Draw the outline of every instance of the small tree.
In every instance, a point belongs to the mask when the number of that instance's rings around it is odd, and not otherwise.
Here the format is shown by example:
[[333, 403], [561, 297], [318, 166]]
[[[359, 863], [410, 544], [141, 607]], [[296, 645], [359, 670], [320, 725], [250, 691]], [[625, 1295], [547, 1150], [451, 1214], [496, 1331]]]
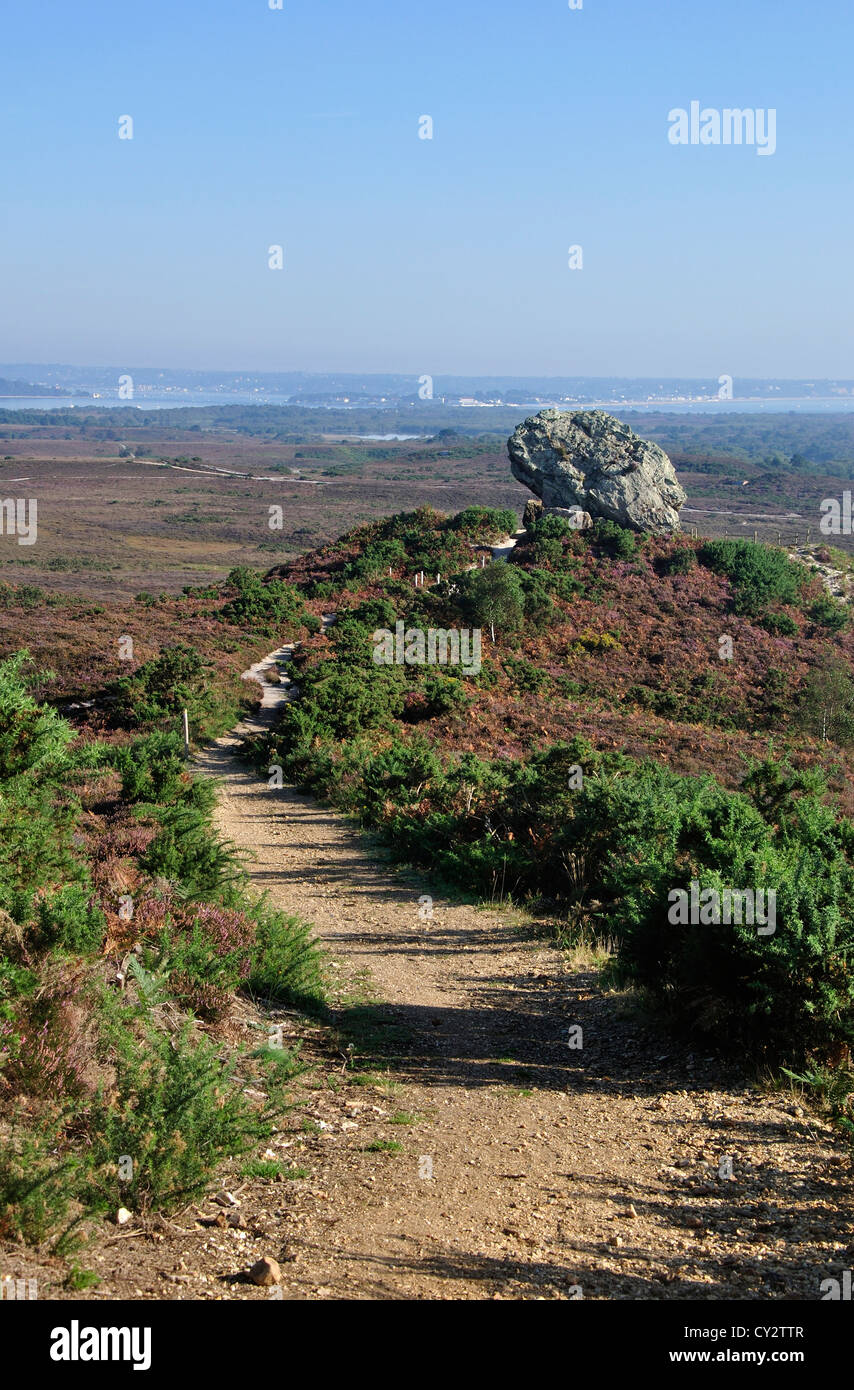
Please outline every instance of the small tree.
[[467, 575], [462, 595], [463, 606], [469, 618], [479, 625], [488, 625], [494, 643], [496, 625], [512, 632], [520, 626], [524, 613], [524, 596], [520, 574], [505, 561], [497, 561], [480, 570], [472, 571]]
[[854, 681], [847, 666], [836, 660], [816, 669], [807, 680], [800, 707], [801, 721], [806, 728], [826, 742], [830, 740], [843, 744], [854, 742]]

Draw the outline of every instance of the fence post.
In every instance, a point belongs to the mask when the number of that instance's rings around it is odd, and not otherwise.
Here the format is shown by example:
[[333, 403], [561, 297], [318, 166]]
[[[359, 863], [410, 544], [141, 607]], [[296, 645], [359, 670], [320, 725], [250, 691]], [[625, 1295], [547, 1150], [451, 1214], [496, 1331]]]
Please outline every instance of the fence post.
[[188, 715], [188, 711], [185, 707], [183, 711], [183, 725], [184, 753], [185, 757], [189, 757], [190, 749]]

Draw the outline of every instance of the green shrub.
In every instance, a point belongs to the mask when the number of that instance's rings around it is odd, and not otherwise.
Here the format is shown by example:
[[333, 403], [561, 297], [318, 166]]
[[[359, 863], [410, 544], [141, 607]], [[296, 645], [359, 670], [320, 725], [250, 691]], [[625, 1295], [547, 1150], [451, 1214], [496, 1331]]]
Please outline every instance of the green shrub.
[[40, 941], [49, 947], [58, 946], [71, 954], [86, 955], [101, 951], [106, 931], [106, 919], [90, 887], [80, 882], [69, 882], [40, 899], [37, 904], [37, 922]]
[[313, 928], [301, 919], [273, 910], [264, 902], [256, 908], [256, 934], [246, 986], [249, 991], [270, 1001], [315, 1009], [325, 998], [324, 973], [323, 969], [324, 953], [312, 935]]
[[160, 827], [156, 836], [140, 859], [140, 866], [151, 875], [179, 883], [190, 897], [232, 901], [232, 889], [245, 878], [234, 849], [222, 841], [210, 827], [208, 812], [193, 805], [179, 804], [159, 808], [157, 815]]
[[572, 527], [567, 519], [553, 514], [541, 513], [531, 524], [528, 528], [528, 535], [535, 541], [560, 541], [578, 534], [577, 528]]
[[686, 544], [678, 547], [660, 561], [658, 567], [661, 574], [669, 576], [688, 574], [697, 568], [697, 555], [695, 549], [691, 546]]
[[606, 549], [609, 554], [621, 559], [630, 559], [638, 554], [638, 542], [636, 534], [630, 529], [622, 526], [615, 522], [599, 517], [594, 524], [593, 536], [596, 543]]
[[129, 802], [172, 801], [180, 791], [186, 775], [183, 738], [175, 731], [156, 731], [118, 749], [115, 760], [122, 777], [122, 798]]
[[808, 577], [802, 566], [792, 562], [784, 552], [761, 544], [743, 540], [717, 540], [704, 543], [698, 553], [701, 563], [708, 568], [727, 577], [732, 587], [734, 612], [753, 616], [764, 611], [772, 603], [787, 605], [798, 602], [802, 586]]
[[470, 706], [471, 699], [464, 686], [464, 678], [447, 675], [437, 671], [426, 675], [420, 687], [420, 691], [425, 699], [428, 717], [437, 717], [452, 713], [462, 713]]
[[[268, 1098], [260, 1112], [244, 1094], [245, 1078], [240, 1075], [240, 1057], [223, 1062], [218, 1046], [186, 1029], [175, 1038], [149, 1028], [143, 1041], [130, 1037], [115, 1055], [116, 1083], [92, 1105], [89, 1117], [91, 1147], [88, 1158], [90, 1170], [84, 1196], [91, 1209], [114, 1210], [120, 1204], [141, 1212], [174, 1210], [202, 1194], [218, 1162], [242, 1154], [270, 1135], [272, 1121], [289, 1107], [282, 1089], [298, 1070], [295, 1054], [282, 1051], [275, 1063], [268, 1064], [263, 1080]], [[123, 1154], [133, 1161], [132, 1177], [124, 1182], [115, 1169]]]
[[791, 616], [785, 613], [770, 612], [761, 615], [757, 620], [758, 624], [773, 635], [792, 636], [796, 635], [799, 630], [797, 624]]
[[849, 622], [850, 614], [849, 609], [843, 604], [834, 599], [829, 595], [825, 594], [813, 603], [809, 609], [809, 617], [815, 623], [831, 632], [839, 632], [846, 628]]
[[[29, 1115], [25, 1124], [13, 1121], [10, 1131], [0, 1137], [0, 1239], [22, 1241], [37, 1247], [56, 1234], [59, 1227], [66, 1223], [82, 1165], [80, 1157], [68, 1153], [64, 1145], [61, 1124], [55, 1120], [35, 1124]], [[69, 1230], [76, 1223], [72, 1221], [54, 1244], [54, 1253], [61, 1253], [70, 1245]]]
[[501, 663], [518, 690], [526, 692], [537, 692], [549, 683], [549, 675], [540, 668], [527, 661], [508, 657]]
[[483, 543], [496, 542], [505, 536], [513, 534], [518, 525], [517, 513], [509, 509], [496, 509], [479, 506], [471, 506], [458, 513], [450, 522], [451, 529], [461, 533], [473, 543]]
[[146, 662], [131, 676], [120, 679], [110, 687], [110, 693], [116, 698], [118, 716], [132, 726], [141, 727], [177, 721], [183, 709], [187, 708], [192, 731], [197, 734], [207, 729], [207, 722], [214, 710], [214, 699], [208, 683], [207, 666], [194, 648], [182, 643], [176, 643], [163, 648], [159, 655]]
[[0, 662], [0, 781], [28, 774], [49, 773], [54, 774], [70, 766], [68, 748], [74, 736], [72, 727], [49, 706], [37, 704], [28, 691], [29, 679], [24, 669], [32, 664], [29, 654], [25, 649]]
[[237, 567], [228, 574], [227, 584], [234, 592], [233, 596], [221, 609], [221, 616], [240, 626], [259, 633], [276, 632], [284, 625], [301, 625], [308, 616], [300, 593], [293, 585], [276, 578], [264, 579], [260, 573], [247, 567]]

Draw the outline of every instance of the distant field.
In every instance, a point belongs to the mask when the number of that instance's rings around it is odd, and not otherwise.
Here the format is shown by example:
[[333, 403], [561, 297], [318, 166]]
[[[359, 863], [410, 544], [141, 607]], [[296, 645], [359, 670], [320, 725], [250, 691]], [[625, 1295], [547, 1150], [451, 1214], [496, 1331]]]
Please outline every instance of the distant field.
[[[427, 504], [450, 514], [474, 504], [514, 508], [520, 516], [529, 492], [512, 479], [502, 437], [380, 443], [320, 435], [296, 444], [235, 428], [163, 427], [111, 430], [81, 420], [80, 426], [7, 423], [0, 434], [0, 496], [38, 499], [38, 541], [22, 547], [14, 536], [0, 535], [0, 582], [37, 584], [53, 592], [81, 593], [98, 600], [126, 598], [141, 591], [168, 592], [222, 577], [237, 564], [266, 567], [330, 541], [360, 522]], [[710, 536], [757, 533], [765, 541], [804, 539], [808, 525], [816, 542], [821, 498], [840, 495], [851, 479], [798, 472], [783, 474], [731, 457], [732, 420], [717, 455], [713, 424], [703, 421], [703, 455], [681, 442], [678, 422], [651, 420], [648, 434], [668, 445], [688, 496], [682, 524]], [[282, 507], [282, 529], [269, 528], [271, 506]], [[851, 538], [840, 537], [835, 543], [851, 550]]]
[[[426, 504], [453, 513], [486, 496], [503, 506], [524, 506], [524, 491], [510, 476], [508, 463], [496, 453], [450, 460], [425, 459], [403, 444], [392, 458], [353, 460], [349, 446], [331, 443], [320, 456], [294, 458], [302, 449], [245, 439], [202, 441], [178, 436], [158, 446], [166, 456], [187, 458], [186, 464], [166, 466], [149, 459], [117, 458], [115, 448], [79, 440], [44, 440], [34, 432], [29, 439], [4, 441], [0, 470], [0, 495], [38, 499], [38, 540], [35, 546], [20, 546], [14, 536], [0, 535], [0, 579], [8, 583], [38, 583], [57, 591], [85, 592], [99, 598], [129, 596], [141, 590], [170, 591], [223, 576], [235, 565], [267, 566], [332, 540], [358, 522]], [[270, 529], [270, 506], [282, 507], [282, 529]], [[228, 469], [251, 476], [226, 476], [205, 470]]]

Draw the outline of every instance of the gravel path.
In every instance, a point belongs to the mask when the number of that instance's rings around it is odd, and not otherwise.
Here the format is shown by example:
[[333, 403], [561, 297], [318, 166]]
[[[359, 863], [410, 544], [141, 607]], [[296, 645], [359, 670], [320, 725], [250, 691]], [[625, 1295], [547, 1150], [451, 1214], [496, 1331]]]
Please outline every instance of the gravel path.
[[[836, 1132], [781, 1093], [774, 1095], [725, 1070], [717, 1060], [685, 1053], [639, 1022], [621, 995], [601, 993], [594, 972], [570, 969], [564, 956], [510, 911], [493, 911], [439, 898], [426, 882], [393, 869], [341, 816], [291, 789], [274, 790], [236, 759], [231, 736], [205, 751], [198, 765], [223, 779], [217, 822], [224, 835], [252, 855], [251, 878], [282, 908], [310, 919], [335, 958], [342, 981], [367, 981], [374, 1003], [357, 1010], [394, 1084], [354, 1085], [344, 1066], [310, 1094], [311, 1133], [297, 1142], [312, 1179], [293, 1199], [276, 1231], [286, 1257], [284, 1295], [290, 1298], [820, 1298], [820, 1281], [852, 1263], [850, 1158]], [[367, 1147], [391, 1140], [402, 1146], [391, 1153]]]

